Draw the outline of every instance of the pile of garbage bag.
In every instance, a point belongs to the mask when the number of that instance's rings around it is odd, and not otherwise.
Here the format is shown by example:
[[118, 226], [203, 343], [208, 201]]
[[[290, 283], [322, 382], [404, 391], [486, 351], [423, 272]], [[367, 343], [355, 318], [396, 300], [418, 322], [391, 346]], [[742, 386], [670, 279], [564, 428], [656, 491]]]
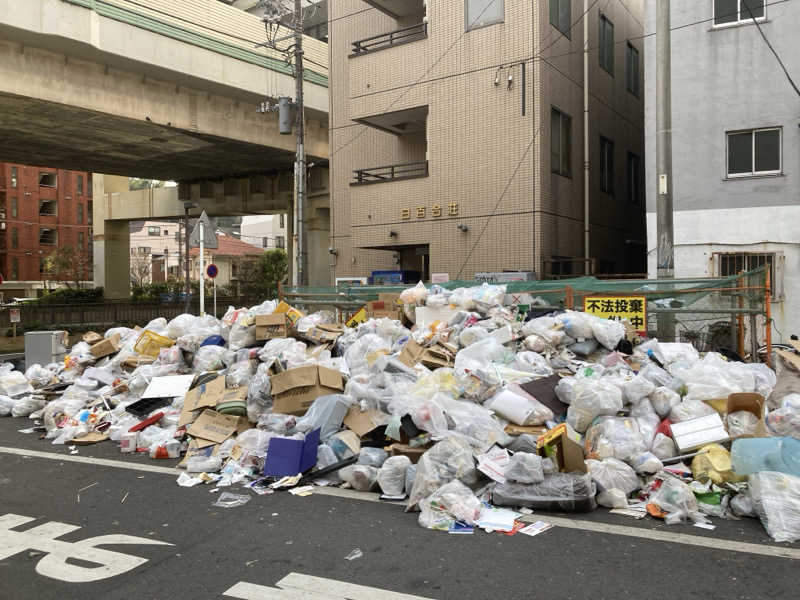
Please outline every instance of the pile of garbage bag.
[[776, 372], [764, 364], [734, 362], [714, 352], [699, 354], [692, 345], [640, 338], [628, 324], [566, 309], [528, 320], [506, 301], [505, 286], [488, 284], [452, 290], [421, 284], [367, 305], [367, 319], [353, 327], [338, 325], [330, 312], [306, 314], [282, 301], [268, 300], [252, 308], [229, 308], [222, 319], [184, 314], [169, 320], [160, 317], [136, 329], [116, 326], [101, 334], [89, 332], [59, 364], [29, 365], [24, 373], [0, 364], [0, 416], [33, 418], [51, 444], [116, 443], [123, 453], [141, 453], [153, 459], [180, 459], [179, 485], [244, 485], [255, 491], [268, 486], [339, 485], [405, 502], [423, 527], [450, 531], [474, 527], [496, 530], [524, 508], [538, 511], [583, 512], [602, 506], [628, 514], [645, 513], [672, 523], [759, 517], [770, 536], [779, 541], [800, 540], [800, 375], [788, 361]]

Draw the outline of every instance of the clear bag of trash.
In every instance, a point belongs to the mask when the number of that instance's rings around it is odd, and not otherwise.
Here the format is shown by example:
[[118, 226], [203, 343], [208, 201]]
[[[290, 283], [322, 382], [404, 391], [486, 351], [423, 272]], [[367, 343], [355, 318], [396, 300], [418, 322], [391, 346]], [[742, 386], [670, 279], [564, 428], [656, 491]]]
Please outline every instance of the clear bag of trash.
[[599, 318], [595, 317], [591, 322], [592, 329], [595, 337], [600, 344], [609, 350], [614, 350], [619, 343], [625, 336], [625, 329], [621, 322], [613, 320]]
[[661, 386], [656, 388], [653, 392], [650, 397], [652, 405], [655, 411], [662, 419], [669, 415], [670, 411], [681, 403], [681, 398], [679, 394], [671, 389], [670, 388]]
[[646, 451], [629, 460], [630, 465], [633, 467], [637, 474], [644, 475], [652, 475], [662, 470], [663, 468], [663, 464], [660, 459], [651, 452]]
[[248, 384], [247, 403], [247, 411], [248, 419], [252, 422], [259, 422], [260, 427], [260, 417], [266, 413], [272, 408], [273, 404], [272, 398], [270, 394], [271, 390], [270, 377], [269, 371], [270, 365], [262, 362], [258, 367], [255, 373]]
[[710, 415], [716, 412], [713, 407], [706, 403], [698, 400], [686, 400], [673, 407], [670, 413], [670, 419], [672, 423], [686, 421], [700, 417]]
[[529, 396], [524, 396], [506, 388], [501, 390], [486, 403], [485, 407], [509, 421], [521, 426], [527, 426], [540, 425], [554, 418], [552, 411], [547, 407]]
[[594, 338], [594, 333], [592, 325], [592, 317], [581, 312], [569, 310], [555, 317], [556, 321], [562, 323], [565, 331], [568, 336], [580, 342]]
[[508, 480], [520, 483], [538, 483], [544, 481], [544, 474], [542, 464], [542, 457], [536, 454], [524, 452], [516, 452], [511, 457], [505, 469], [504, 475]]
[[652, 453], [658, 458], [663, 461], [663, 460], [677, 456], [677, 448], [673, 439], [660, 432], [655, 435], [651, 449]]
[[176, 340], [191, 331], [195, 322], [197, 317], [188, 313], [184, 313], [172, 319], [166, 326], [167, 336], [174, 340]]
[[412, 489], [409, 496], [406, 510], [411, 510], [424, 498], [430, 495], [438, 488], [454, 479], [459, 479], [468, 484], [475, 483], [477, 479], [472, 447], [462, 438], [453, 436], [436, 443], [433, 447], [423, 454], [417, 465], [417, 470]]
[[641, 487], [641, 483], [634, 469], [622, 461], [615, 458], [606, 458], [602, 460], [587, 459], [586, 463], [589, 473], [597, 485], [597, 502], [602, 506], [613, 508], [628, 508], [627, 497], [634, 491]]
[[46, 406], [46, 400], [30, 396], [18, 398], [11, 409], [11, 416], [16, 417], [26, 417], [35, 412], [40, 410]]
[[406, 476], [408, 468], [411, 464], [410, 459], [406, 456], [399, 455], [390, 457], [385, 460], [378, 471], [377, 480], [378, 484], [384, 495], [391, 496], [400, 496], [404, 495], [406, 487]]
[[[783, 437], [792, 437], [800, 439], [800, 407], [795, 408], [792, 404], [787, 404], [785, 400], [782, 407], [769, 412], [766, 419], [766, 423], [771, 433], [776, 436]], [[798, 396], [794, 394], [791, 396]]]
[[11, 398], [7, 396], [0, 395], [0, 416], [9, 416], [17, 400]]
[[275, 433], [260, 429], [249, 429], [242, 432], [237, 436], [236, 441], [237, 445], [259, 458], [263, 458], [266, 456], [270, 439], [277, 436]]
[[611, 457], [621, 460], [626, 461], [646, 451], [647, 447], [642, 437], [637, 420], [627, 417], [601, 416], [596, 419], [586, 431], [585, 447], [588, 457], [602, 459]]
[[421, 512], [418, 519], [419, 524], [426, 528], [440, 530], [448, 530], [455, 521], [462, 521], [473, 526], [478, 519], [482, 508], [482, 504], [469, 487], [458, 480], [454, 480], [442, 486], [429, 496], [419, 502]]
[[296, 429], [302, 432], [308, 432], [320, 428], [320, 437], [323, 441], [340, 430], [342, 426], [342, 422], [353, 402], [351, 397], [340, 394], [333, 394], [317, 397], [303, 416], [297, 420]]
[[388, 453], [381, 448], [367, 447], [362, 447], [356, 464], [372, 466], [378, 469], [381, 467], [388, 458]]
[[691, 519], [694, 523], [709, 523], [708, 519], [699, 511], [697, 500], [690, 487], [678, 479], [670, 476], [664, 479], [659, 489], [650, 497], [649, 502], [654, 504], [667, 514], [665, 518], [666, 524], [674, 524]]
[[600, 379], [579, 379], [574, 385], [572, 392], [572, 401], [567, 412], [567, 423], [579, 433], [584, 433], [595, 418], [604, 415], [614, 415], [623, 408], [621, 389]]
[[800, 540], [800, 478], [788, 474], [771, 471], [762, 471], [748, 476], [749, 492], [754, 508], [766, 531], [775, 542], [795, 542]]
[[758, 417], [749, 411], [736, 411], [727, 415], [726, 419], [728, 432], [731, 438], [737, 438], [746, 435], [753, 435], [757, 432], [760, 421]]
[[743, 493], [739, 493], [732, 498], [729, 506], [734, 515], [738, 517], [746, 517], [757, 518], [758, 516], [753, 501], [748, 492]]
[[25, 373], [25, 377], [32, 386], [37, 389], [45, 386], [52, 382], [54, 376], [53, 372], [39, 364], [36, 363], [28, 367]]
[[341, 479], [352, 486], [352, 488], [358, 491], [369, 491], [373, 488], [377, 481], [378, 469], [372, 466], [355, 464], [339, 469], [338, 474]]
[[195, 372], [202, 372], [219, 370], [224, 368], [223, 357], [227, 349], [219, 346], [204, 346], [199, 348], [194, 357], [193, 364]]
[[553, 374], [553, 370], [550, 366], [546, 358], [535, 352], [527, 351], [518, 352], [512, 367], [522, 371], [533, 374], [538, 377], [548, 377]]
[[492, 503], [498, 506], [529, 507], [535, 510], [541, 510], [571, 512], [588, 512], [596, 509], [596, 485], [589, 474], [575, 473], [556, 473], [545, 477], [541, 483], [525, 484], [508, 481], [503, 484], [497, 484], [492, 492]]
[[629, 403], [634, 404], [645, 398], [649, 397], [655, 391], [655, 385], [647, 379], [639, 375], [638, 375], [623, 384], [622, 389], [625, 400]]
[[285, 436], [295, 429], [296, 421], [296, 417], [292, 415], [281, 414], [277, 413], [265, 413], [259, 418], [257, 427], [266, 431], [270, 431], [277, 435]]
[[29, 383], [24, 374], [18, 371], [12, 371], [0, 376], [0, 394], [12, 397], [22, 396], [33, 392], [33, 388]]

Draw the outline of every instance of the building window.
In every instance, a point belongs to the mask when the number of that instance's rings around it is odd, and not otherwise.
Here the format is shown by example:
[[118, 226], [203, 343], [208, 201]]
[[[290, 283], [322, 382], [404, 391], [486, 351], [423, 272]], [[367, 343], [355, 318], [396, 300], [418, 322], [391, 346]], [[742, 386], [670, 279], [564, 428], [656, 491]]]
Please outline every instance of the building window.
[[504, 0], [465, 0], [466, 31], [498, 23], [503, 22], [504, 18]]
[[639, 206], [641, 204], [642, 192], [641, 158], [634, 153], [628, 152], [627, 157], [627, 170], [628, 192], [628, 203]]
[[10, 171], [11, 185], [12, 188], [17, 188], [18, 186], [18, 167], [14, 166], [12, 166]]
[[268, 246], [268, 237], [266, 236], [265, 235], [262, 239], [262, 246], [263, 248], [267, 248]]
[[571, 0], [550, 0], [550, 23], [566, 37], [571, 39]]
[[156, 226], [148, 226], [147, 231], [149, 236], [159, 236], [160, 234], [160, 227]]
[[639, 52], [632, 44], [628, 43], [627, 46], [627, 90], [637, 97], [639, 96]]
[[277, 237], [276, 235], [275, 242], [276, 248], [285, 248], [285, 240], [284, 236], [282, 236], [278, 235]]
[[16, 281], [19, 280], [19, 261], [17, 257], [13, 257], [11, 263], [11, 279]]
[[83, 194], [83, 176], [81, 175], [77, 175], [77, 195], [82, 196]]
[[758, 176], [780, 174], [782, 170], [781, 128], [771, 128], [732, 132], [727, 133], [727, 145], [728, 149], [727, 170], [728, 177]]
[[163, 230], [163, 236], [167, 236], [169, 235], [169, 231], [167, 229]]
[[612, 75], [614, 74], [614, 28], [613, 24], [605, 15], [601, 15], [599, 21], [599, 63], [602, 68]]
[[716, 275], [722, 277], [734, 276], [743, 271], [748, 271], [769, 265], [772, 298], [777, 300], [783, 298], [784, 293], [783, 284], [783, 264], [784, 260], [783, 253], [769, 253], [742, 252], [738, 253], [713, 253]]
[[601, 136], [600, 139], [600, 183], [601, 191], [611, 194], [614, 194], [614, 143], [610, 140]]
[[139, 247], [137, 252], [141, 255], [149, 255], [151, 252], [151, 248], [149, 247]]
[[10, 210], [12, 219], [13, 218], [17, 218], [18, 216], [18, 200], [16, 197], [12, 197], [11, 202], [11, 210]]
[[57, 188], [57, 175], [54, 173], [45, 172], [39, 174], [39, 186], [46, 187]]
[[743, 22], [752, 22], [753, 18], [760, 21], [765, 19], [765, 0], [714, 0], [714, 25], [717, 26], [735, 24]]
[[58, 240], [57, 231], [54, 229], [40, 228], [39, 244], [41, 245], [58, 246]]
[[12, 249], [17, 249], [19, 245], [18, 234], [18, 230], [15, 226], [11, 231], [11, 245]]
[[[93, 202], [89, 201], [87, 204], [87, 223], [90, 225], [94, 224], [93, 223]], [[91, 196], [91, 191], [90, 194]]]
[[78, 244], [79, 249], [83, 250], [84, 246], [84, 233], [82, 232], [78, 232], [77, 236]]
[[567, 177], [571, 176], [571, 117], [552, 107], [551, 112], [551, 171]]
[[77, 204], [77, 215], [76, 219], [78, 224], [83, 224], [84, 214], [83, 204], [78, 203], [80, 204]]
[[279, 227], [282, 229], [286, 228], [285, 227], [285, 216], [282, 212], [279, 216]]

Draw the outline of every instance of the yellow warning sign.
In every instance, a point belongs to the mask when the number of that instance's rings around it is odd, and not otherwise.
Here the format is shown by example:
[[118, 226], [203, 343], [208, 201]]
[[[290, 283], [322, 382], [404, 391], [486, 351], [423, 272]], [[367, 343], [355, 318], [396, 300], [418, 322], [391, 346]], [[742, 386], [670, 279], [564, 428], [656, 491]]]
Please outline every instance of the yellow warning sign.
[[646, 299], [644, 296], [586, 296], [584, 300], [584, 311], [601, 318], [616, 320], [627, 319], [638, 333], [643, 334], [647, 331]]
[[366, 309], [362, 306], [346, 323], [346, 327], [356, 327], [367, 320], [367, 316]]

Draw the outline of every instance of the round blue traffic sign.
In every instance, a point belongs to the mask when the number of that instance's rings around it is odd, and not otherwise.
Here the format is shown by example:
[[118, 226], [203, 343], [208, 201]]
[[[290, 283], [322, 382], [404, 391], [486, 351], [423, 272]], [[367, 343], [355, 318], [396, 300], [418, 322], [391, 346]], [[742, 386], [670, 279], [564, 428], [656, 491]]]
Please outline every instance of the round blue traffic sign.
[[213, 279], [214, 278], [218, 275], [218, 267], [214, 264], [209, 264], [206, 271], [208, 277]]

